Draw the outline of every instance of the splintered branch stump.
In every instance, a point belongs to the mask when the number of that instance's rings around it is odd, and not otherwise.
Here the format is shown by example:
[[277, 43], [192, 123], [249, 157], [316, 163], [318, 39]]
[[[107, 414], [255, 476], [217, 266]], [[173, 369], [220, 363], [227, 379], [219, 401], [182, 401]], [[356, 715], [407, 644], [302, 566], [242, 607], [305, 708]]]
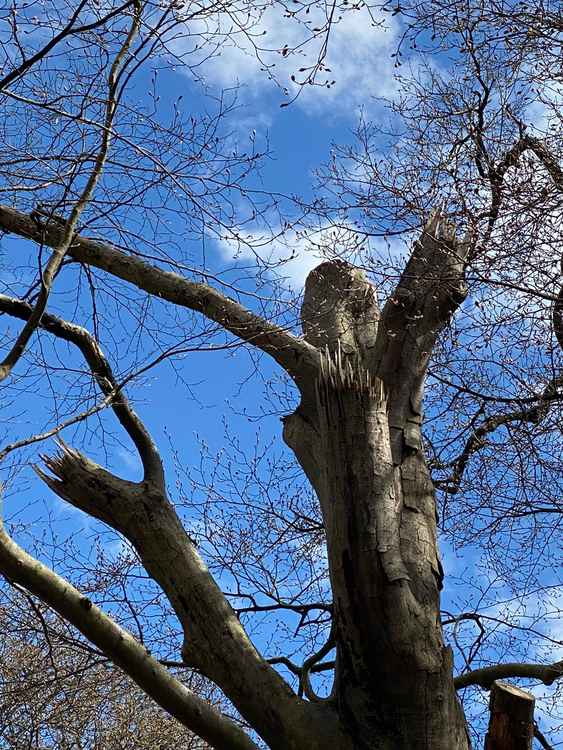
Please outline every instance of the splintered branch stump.
[[533, 717], [535, 700], [533, 695], [511, 685], [497, 681], [491, 686], [490, 701], [490, 719], [488, 731], [485, 740], [485, 750], [531, 750], [534, 733]]

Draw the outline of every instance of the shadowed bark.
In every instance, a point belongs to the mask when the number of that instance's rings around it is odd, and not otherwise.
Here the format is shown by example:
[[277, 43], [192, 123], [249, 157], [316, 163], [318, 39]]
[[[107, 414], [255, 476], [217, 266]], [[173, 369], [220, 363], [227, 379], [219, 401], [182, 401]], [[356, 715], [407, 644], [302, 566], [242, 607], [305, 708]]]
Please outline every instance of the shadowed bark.
[[534, 734], [534, 725], [533, 716], [535, 700], [533, 695], [505, 683], [495, 682], [492, 687], [490, 697], [490, 710], [491, 716], [488, 731], [485, 740], [485, 750], [531, 750]]

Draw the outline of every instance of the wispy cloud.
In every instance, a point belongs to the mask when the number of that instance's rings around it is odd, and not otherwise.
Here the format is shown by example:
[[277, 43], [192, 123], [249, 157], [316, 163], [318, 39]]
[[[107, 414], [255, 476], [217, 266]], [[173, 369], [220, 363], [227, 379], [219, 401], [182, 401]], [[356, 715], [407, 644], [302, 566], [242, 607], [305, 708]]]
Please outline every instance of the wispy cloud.
[[[306, 85], [301, 89], [297, 83], [307, 75], [299, 71], [315, 64], [325, 36], [319, 33], [315, 39], [315, 29], [322, 28], [324, 20], [313, 8], [303, 23], [290, 16], [282, 5], [274, 5], [265, 10], [258, 19], [239, 19], [232, 16], [216, 17], [212, 29], [208, 20], [202, 32], [209, 42], [192, 53], [192, 61], [201, 60], [197, 71], [211, 84], [226, 88], [236, 85], [244, 85], [246, 94], [254, 98], [262, 98], [267, 94], [287, 90], [287, 101], [300, 92], [295, 104], [312, 114], [350, 115], [355, 118], [360, 107], [369, 108], [375, 96], [390, 96], [395, 88], [392, 55], [399, 37], [399, 23], [395, 18], [371, 13], [366, 9], [350, 9], [333, 21], [326, 47], [325, 67], [317, 80], [330, 82], [330, 87]], [[245, 33], [239, 29], [250, 26], [250, 32]], [[187, 45], [185, 39], [177, 45]]]
[[[354, 250], [363, 239], [349, 226], [326, 223], [314, 229], [288, 230], [269, 243], [266, 251], [260, 253], [263, 262], [272, 269], [272, 273], [285, 279], [287, 283], [294, 291], [298, 291], [303, 287], [309, 272], [327, 258], [335, 257], [337, 251]], [[252, 249], [258, 239], [249, 232], [241, 233], [238, 239], [224, 237], [218, 241], [218, 249], [225, 260], [240, 259], [256, 259], [256, 252]]]

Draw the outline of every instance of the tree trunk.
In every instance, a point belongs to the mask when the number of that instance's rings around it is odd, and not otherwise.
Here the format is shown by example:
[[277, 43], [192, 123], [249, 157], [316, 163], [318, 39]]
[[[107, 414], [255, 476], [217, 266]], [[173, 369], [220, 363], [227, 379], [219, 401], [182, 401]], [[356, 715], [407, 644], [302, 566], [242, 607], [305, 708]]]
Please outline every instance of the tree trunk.
[[[440, 622], [439, 593], [442, 574], [437, 552], [434, 490], [421, 447], [422, 391], [427, 365], [438, 334], [464, 296], [463, 271], [467, 245], [456, 241], [454, 231], [435, 214], [426, 225], [395, 291], [380, 312], [374, 288], [360, 270], [341, 262], [320, 264], [308, 277], [302, 311], [304, 342], [203, 287], [151, 267], [87, 239], [73, 244], [73, 253], [87, 253], [87, 260], [152, 292], [153, 287], [171, 301], [198, 310], [272, 354], [296, 382], [302, 396], [298, 409], [284, 420], [284, 439], [293, 450], [318, 496], [324, 521], [333, 598], [333, 629], [329, 647], [336, 649], [335, 681], [330, 699], [319, 702], [308, 688], [307, 701], [298, 696], [257, 651], [193, 545], [167, 497], [160, 458], [146, 430], [123, 397], [113, 408], [137, 447], [146, 473], [141, 483], [124, 481], [63, 444], [59, 455], [44, 459], [49, 474], [37, 470], [48, 486], [62, 498], [125, 535], [135, 547], [149, 575], [163, 588], [184, 631], [184, 662], [215, 682], [271, 750], [468, 750], [469, 742], [454, 688], [451, 651], [444, 646]], [[74, 614], [68, 614], [64, 580], [57, 589], [46, 571], [5, 542], [1, 569], [57, 610], [103, 650], [88, 600], [76, 599]], [[62, 338], [81, 341], [80, 347], [103, 389], [111, 388], [111, 375], [97, 346], [86, 346], [82, 334], [47, 315], [43, 324]], [[129, 675], [146, 669], [138, 648]], [[20, 235], [33, 236], [34, 230], [17, 214]], [[301, 680], [309, 688], [306, 671]]]
[[533, 695], [508, 684], [497, 681], [491, 686], [490, 701], [490, 721], [485, 743], [485, 750], [531, 750], [534, 734], [534, 726], [533, 719], [535, 700]]
[[[294, 452], [318, 494], [324, 522], [333, 595], [336, 671], [332, 700], [356, 750], [387, 748], [394, 750], [467, 750], [470, 745], [454, 686], [451, 650], [444, 645], [440, 622], [439, 591], [442, 577], [436, 542], [436, 517], [434, 491], [420, 443], [420, 367], [425, 368], [428, 357], [425, 350], [419, 358], [411, 355], [418, 342], [410, 340], [409, 369], [393, 384], [387, 359], [388, 341], [381, 345], [381, 331], [367, 328], [365, 322], [379, 319], [374, 289], [358, 270], [339, 264], [324, 264], [310, 276], [303, 305], [306, 339], [325, 350], [315, 391], [302, 390], [303, 399], [297, 411], [285, 420], [284, 438]], [[402, 360], [394, 358], [396, 371]]]

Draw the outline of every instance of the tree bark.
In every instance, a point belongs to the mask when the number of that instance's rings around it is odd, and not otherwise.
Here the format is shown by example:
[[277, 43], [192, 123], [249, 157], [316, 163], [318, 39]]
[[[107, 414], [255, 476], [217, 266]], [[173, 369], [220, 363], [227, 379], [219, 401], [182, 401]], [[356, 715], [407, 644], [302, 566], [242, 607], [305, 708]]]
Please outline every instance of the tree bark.
[[[428, 362], [439, 332], [463, 298], [466, 243], [456, 241], [453, 231], [436, 213], [426, 225], [395, 292], [380, 311], [376, 291], [360, 270], [341, 262], [322, 264], [308, 277], [302, 311], [304, 340], [292, 336], [207, 287], [153, 267], [101, 243], [77, 237], [70, 256], [103, 269], [169, 301], [201, 312], [244, 340], [266, 351], [294, 378], [302, 396], [298, 409], [284, 420], [284, 439], [292, 449], [318, 495], [324, 522], [333, 599], [333, 641], [336, 651], [334, 688], [328, 701], [301, 700], [257, 651], [198, 554], [167, 497], [163, 475], [153, 469], [158, 456], [125, 400], [118, 403], [122, 421], [142, 454], [152, 457], [141, 483], [123, 481], [64, 445], [61, 454], [44, 460], [50, 474], [39, 471], [46, 484], [62, 498], [125, 535], [135, 547], [148, 573], [164, 590], [185, 632], [184, 660], [219, 685], [237, 709], [273, 750], [469, 750], [464, 718], [455, 693], [451, 651], [444, 646], [439, 615], [439, 594], [442, 576], [437, 547], [434, 491], [422, 448], [422, 391]], [[49, 225], [37, 227], [29, 218], [0, 206], [0, 223], [23, 235], [54, 243], [58, 231]], [[102, 388], [109, 375], [99, 353], [89, 349], [82, 335], [48, 315], [43, 322], [45, 329], [82, 344]], [[17, 315], [28, 314], [18, 306]], [[13, 304], [3, 301], [14, 314]]]
[[296, 412], [285, 420], [284, 438], [295, 453], [318, 495], [326, 531], [330, 575], [333, 592], [336, 671], [332, 700], [357, 750], [379, 747], [397, 750], [467, 750], [469, 743], [465, 721], [455, 693], [451, 650], [444, 645], [439, 616], [442, 573], [437, 550], [434, 490], [421, 446], [422, 390], [427, 364], [438, 334], [465, 295], [463, 279], [465, 244], [457, 241], [451, 227], [442, 223], [436, 213], [425, 228], [397, 289], [380, 313], [375, 289], [358, 269], [341, 262], [322, 264], [308, 277], [302, 311], [305, 339], [322, 353], [315, 394], [301, 388], [302, 400]]
[[298, 697], [275, 669], [264, 660], [250, 640], [238, 618], [217, 585], [181, 523], [164, 490], [146, 481], [135, 483], [118, 478], [76, 451], [62, 445], [61, 453], [53, 457], [44, 457], [50, 476], [37, 468], [38, 474], [53, 491], [74, 506], [107, 524], [127, 537], [137, 551], [147, 572], [161, 586], [172, 606], [183, 629], [185, 638], [182, 654], [185, 664], [196, 669], [219, 686], [253, 728], [273, 750], [320, 750], [331, 745], [340, 750], [353, 750], [354, 746], [348, 739], [336, 714], [329, 705], [311, 704]]
[[485, 741], [485, 750], [531, 750], [534, 734], [534, 724], [533, 719], [535, 700], [533, 695], [508, 684], [496, 681], [492, 686], [490, 696], [490, 722]]

